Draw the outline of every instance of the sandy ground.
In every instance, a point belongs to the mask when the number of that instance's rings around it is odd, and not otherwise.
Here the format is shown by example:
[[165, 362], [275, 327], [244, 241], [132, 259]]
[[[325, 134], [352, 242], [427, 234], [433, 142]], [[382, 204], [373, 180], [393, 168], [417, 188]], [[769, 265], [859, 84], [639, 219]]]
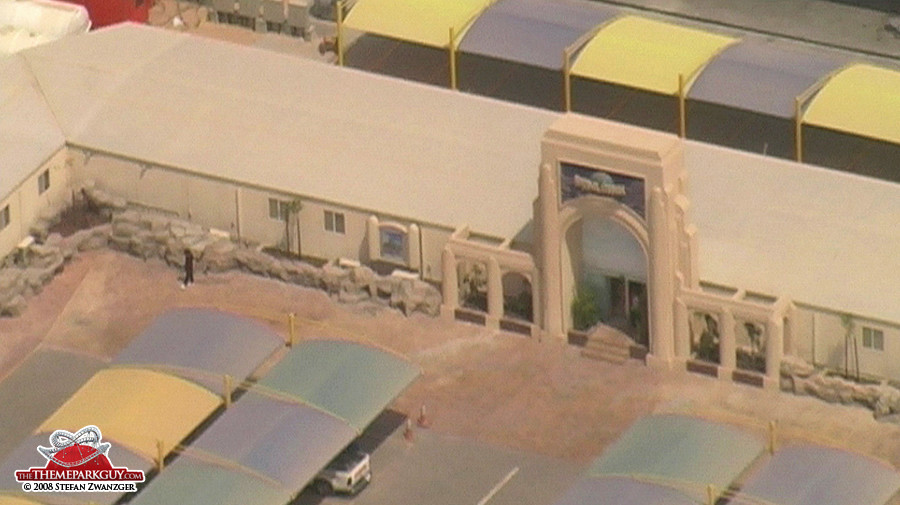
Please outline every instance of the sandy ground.
[[900, 466], [900, 426], [876, 422], [869, 411], [860, 407], [830, 405], [815, 399], [762, 390], [681, 372], [653, 370], [635, 361], [617, 366], [580, 357], [577, 349], [560, 342], [538, 341], [485, 328], [417, 315], [408, 318], [397, 312], [372, 305], [346, 306], [334, 303], [322, 292], [235, 272], [199, 277], [196, 285], [184, 291], [179, 288], [178, 272], [157, 261], [145, 262], [119, 253], [103, 251], [79, 255], [43, 292], [31, 299], [22, 317], [0, 320], [0, 377], [5, 376], [39, 344], [73, 350], [106, 359], [115, 355], [158, 314], [174, 306], [212, 306], [257, 318], [287, 339], [287, 313], [297, 313], [299, 338], [333, 337], [367, 341], [406, 354], [421, 366], [424, 374], [396, 401], [394, 409], [414, 414], [422, 404], [426, 405], [434, 430], [512, 448], [583, 462], [596, 456], [638, 418], [652, 412], [688, 413], [741, 425], [763, 437], [769, 420], [777, 420], [781, 439], [803, 439], [866, 453]]

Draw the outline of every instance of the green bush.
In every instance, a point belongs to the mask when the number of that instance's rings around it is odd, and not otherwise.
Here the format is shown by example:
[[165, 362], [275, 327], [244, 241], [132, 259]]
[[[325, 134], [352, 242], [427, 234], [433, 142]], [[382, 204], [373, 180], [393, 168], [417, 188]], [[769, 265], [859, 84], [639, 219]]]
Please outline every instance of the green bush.
[[572, 302], [572, 309], [573, 325], [576, 330], [583, 331], [592, 327], [602, 320], [602, 315], [599, 297], [593, 290], [581, 289], [576, 294]]

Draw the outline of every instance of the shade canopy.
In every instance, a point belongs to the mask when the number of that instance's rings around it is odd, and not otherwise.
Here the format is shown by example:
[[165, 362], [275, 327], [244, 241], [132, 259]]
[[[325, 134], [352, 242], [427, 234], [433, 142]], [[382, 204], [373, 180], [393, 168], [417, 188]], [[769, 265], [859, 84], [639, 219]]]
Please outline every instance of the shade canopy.
[[678, 75], [683, 75], [687, 81], [717, 53], [738, 40], [733, 38], [685, 27], [635, 16], [626, 16], [615, 20], [599, 31], [597, 35], [585, 45], [572, 66], [572, 74], [580, 77], [622, 85], [663, 94], [675, 94], [678, 90]]
[[128, 503], [138, 505], [157, 504], [161, 505], [184, 504], [247, 505], [283, 505], [290, 500], [290, 493], [271, 482], [239, 469], [225, 467], [186, 456], [182, 456], [155, 478]]
[[698, 503], [686, 495], [674, 489], [654, 484], [642, 482], [627, 478], [605, 477], [603, 478], [586, 478], [575, 484], [563, 498], [556, 502], [556, 505], [695, 505]]
[[[16, 496], [20, 494], [25, 494], [15, 478], [15, 471], [36, 467], [43, 468], [47, 462], [43, 456], [35, 449], [39, 446], [48, 447], [52, 446], [49, 440], [51, 432], [34, 434], [28, 437], [8, 455], [0, 465], [0, 493]], [[114, 467], [125, 467], [131, 470], [140, 470], [146, 473], [154, 467], [154, 462], [134, 452], [103, 432], [103, 443], [111, 443], [107, 456]], [[110, 505], [114, 503], [125, 493], [111, 492], [61, 492], [52, 494], [62, 502], [83, 503], [93, 503], [97, 505]], [[70, 429], [66, 431], [76, 431]]]
[[387, 406], [399, 394], [419, 375], [419, 368], [397, 355], [372, 347], [347, 341], [321, 340], [308, 340], [298, 346], [266, 375], [259, 383], [263, 387], [284, 394], [329, 413], [348, 422], [357, 432], [362, 432]]
[[811, 102], [804, 117], [804, 121], [809, 124], [884, 141], [900, 144], [900, 82], [900, 71], [863, 64], [856, 64], [848, 67], [830, 79]]
[[210, 309], [176, 309], [159, 316], [115, 358], [113, 365], [159, 366], [164, 370], [194, 381], [216, 392], [221, 392], [223, 385], [223, 376], [227, 374], [238, 382], [243, 381], [273, 352], [283, 344], [283, 339], [265, 327], [249, 319]]
[[817, 446], [802, 445], [784, 447], [775, 453], [763, 468], [750, 477], [740, 493], [780, 505], [883, 505], [900, 487], [900, 474], [883, 463], [845, 451]]
[[588, 475], [593, 477], [612, 476], [630, 476], [677, 487], [695, 497], [704, 497], [707, 485], [712, 484], [718, 490], [726, 489], [734, 480], [763, 450], [763, 443], [754, 437], [728, 426], [695, 418], [673, 415], [648, 416], [638, 421], [614, 444], [605, 451], [590, 467]]
[[75, 432], [85, 426], [94, 425], [100, 429], [102, 436], [115, 440], [147, 459], [153, 460], [158, 456], [157, 441], [162, 441], [164, 453], [168, 453], [216, 409], [220, 402], [219, 397], [196, 385], [176, 377], [153, 371], [137, 369], [106, 369], [96, 374], [49, 418], [40, 427], [38, 432], [52, 432], [59, 429]]
[[348, 28], [433, 47], [446, 47], [449, 43], [449, 28], [453, 28], [457, 36], [462, 35], [462, 31], [475, 16], [491, 2], [487, 0], [359, 0], [348, 15], [344, 25]]
[[340, 419], [308, 406], [278, 400], [250, 391], [242, 397], [207, 429], [186, 451], [190, 454], [197, 450], [251, 470], [276, 481], [288, 490], [299, 491], [337, 454], [356, 438], [357, 434], [353, 428]]
[[563, 51], [596, 26], [616, 16], [619, 10], [594, 3], [570, 0], [500, 0], [485, 10], [472, 24], [459, 46], [460, 51], [524, 64], [552, 70], [561, 70], [563, 65]]
[[726, 48], [706, 65], [692, 84], [688, 96], [692, 99], [783, 118], [792, 118], [795, 114], [795, 99], [808, 92], [831, 74], [847, 63], [847, 59], [835, 53], [808, 50], [798, 44], [753, 37]]

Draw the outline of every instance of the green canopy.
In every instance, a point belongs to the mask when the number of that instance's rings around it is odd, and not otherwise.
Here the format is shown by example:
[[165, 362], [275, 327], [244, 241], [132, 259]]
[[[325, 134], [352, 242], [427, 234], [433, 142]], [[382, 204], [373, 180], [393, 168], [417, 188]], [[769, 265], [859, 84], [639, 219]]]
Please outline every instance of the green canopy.
[[259, 385], [323, 410], [347, 422], [358, 432], [362, 432], [419, 374], [418, 367], [398, 355], [372, 347], [347, 341], [309, 340], [299, 345], [265, 376]]
[[588, 473], [589, 477], [623, 476], [663, 484], [677, 488], [693, 496], [705, 497], [707, 485], [711, 484], [719, 491], [726, 489], [762, 452], [764, 447], [760, 440], [733, 427], [690, 417], [671, 415], [661, 415], [641, 418], [621, 438], [593, 463]]
[[194, 459], [188, 456], [182, 455], [172, 465], [151, 481], [130, 503], [137, 505], [157, 504], [162, 505], [181, 504], [204, 505], [282, 505], [288, 502], [291, 497], [289, 492], [280, 486], [237, 468], [230, 468]]

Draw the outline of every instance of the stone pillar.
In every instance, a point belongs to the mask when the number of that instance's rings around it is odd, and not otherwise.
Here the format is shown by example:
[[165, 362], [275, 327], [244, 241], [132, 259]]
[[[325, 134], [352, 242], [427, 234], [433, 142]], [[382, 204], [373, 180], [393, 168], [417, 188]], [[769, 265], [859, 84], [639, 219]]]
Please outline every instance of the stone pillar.
[[789, 304], [784, 313], [784, 326], [783, 330], [784, 338], [784, 353], [795, 357], [797, 354], [795, 333], [794, 328], [795, 322], [794, 322], [796, 310], [793, 304]]
[[720, 373], [720, 378], [724, 378], [730, 380], [732, 371], [736, 368], [736, 350], [735, 319], [733, 314], [730, 309], [725, 309], [720, 315], [719, 321], [720, 333], [720, 350], [719, 358], [720, 366], [725, 373]]
[[778, 389], [780, 382], [780, 375], [781, 363], [783, 356], [783, 322], [781, 316], [776, 314], [770, 317], [766, 324], [766, 387]]
[[675, 302], [674, 320], [675, 322], [674, 345], [674, 356], [680, 360], [687, 360], [690, 356], [690, 325], [689, 320], [690, 314], [686, 303], [679, 297]]
[[674, 350], [673, 334], [674, 330], [674, 294], [673, 290], [674, 274], [672, 270], [670, 252], [671, 247], [665, 196], [660, 188], [654, 188], [651, 194], [648, 211], [650, 243], [649, 260], [650, 269], [649, 276], [650, 339], [651, 341], [650, 352], [652, 356], [648, 356], [648, 364], [652, 364], [667, 367], [671, 366]]
[[561, 338], [565, 337], [563, 325], [561, 280], [559, 208], [558, 203], [559, 195], [557, 175], [553, 164], [545, 163], [540, 167], [539, 186], [540, 237], [541, 279], [540, 285], [541, 291], [540, 302], [542, 306], [543, 318], [539, 323], [545, 332], [552, 336]]
[[499, 321], [504, 315], [503, 298], [502, 272], [497, 258], [492, 256], [488, 261], [488, 265], [487, 273], [488, 275], [487, 284], [488, 326], [499, 327]]
[[420, 246], [421, 242], [420, 233], [420, 227], [416, 224], [411, 224], [408, 228], [407, 240], [408, 258], [409, 267], [413, 270], [420, 271], [424, 268], [421, 264], [421, 251]]
[[459, 296], [458, 291], [458, 282], [457, 261], [455, 253], [446, 246], [442, 252], [442, 293], [443, 299], [441, 307], [441, 312], [444, 317], [454, 318], [455, 309], [458, 307]]
[[367, 218], [366, 225], [366, 231], [368, 260], [371, 261], [380, 259], [380, 244], [379, 221], [375, 215], [371, 215]]

